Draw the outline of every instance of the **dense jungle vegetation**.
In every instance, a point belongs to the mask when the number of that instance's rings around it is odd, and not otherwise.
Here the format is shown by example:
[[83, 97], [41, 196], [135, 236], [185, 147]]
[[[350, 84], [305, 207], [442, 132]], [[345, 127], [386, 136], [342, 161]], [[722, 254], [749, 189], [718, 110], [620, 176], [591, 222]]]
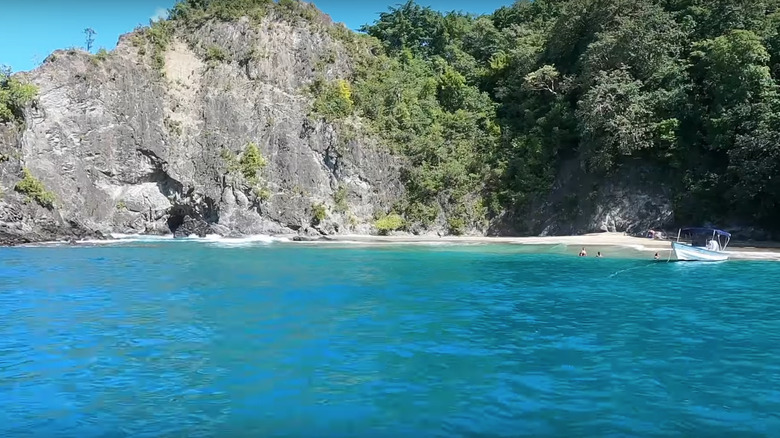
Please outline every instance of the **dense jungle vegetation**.
[[547, 194], [564, 161], [576, 160], [582, 170], [599, 179], [607, 179], [621, 167], [649, 162], [669, 171], [657, 183], [669, 185], [677, 195], [673, 202], [678, 221], [719, 221], [747, 223], [780, 230], [780, 137], [778, 83], [780, 76], [780, 0], [536, 0], [517, 2], [486, 16], [436, 12], [410, 2], [381, 15], [378, 21], [362, 29], [382, 42], [388, 59], [357, 83], [360, 109], [411, 157], [415, 166], [410, 170], [412, 211], [435, 199], [457, 214], [466, 193], [481, 193], [493, 209], [520, 208]]

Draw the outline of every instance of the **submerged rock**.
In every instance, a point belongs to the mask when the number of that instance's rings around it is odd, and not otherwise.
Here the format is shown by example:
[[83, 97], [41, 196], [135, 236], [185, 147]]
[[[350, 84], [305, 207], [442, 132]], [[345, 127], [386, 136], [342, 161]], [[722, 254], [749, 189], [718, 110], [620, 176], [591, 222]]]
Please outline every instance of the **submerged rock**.
[[182, 224], [176, 227], [173, 232], [174, 238], [184, 238], [192, 236], [204, 237], [212, 233], [212, 228], [207, 222], [202, 219], [186, 216], [183, 220]]
[[306, 242], [327, 241], [333, 241], [334, 239], [330, 237], [326, 236], [312, 236], [299, 235], [292, 237], [291, 241], [300, 242]]

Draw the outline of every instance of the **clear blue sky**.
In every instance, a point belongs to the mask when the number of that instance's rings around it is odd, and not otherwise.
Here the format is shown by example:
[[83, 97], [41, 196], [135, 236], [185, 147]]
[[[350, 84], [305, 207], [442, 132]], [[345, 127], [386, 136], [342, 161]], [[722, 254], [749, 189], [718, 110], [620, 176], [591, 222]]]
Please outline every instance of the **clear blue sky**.
[[[113, 50], [120, 35], [128, 32], [140, 24], [146, 25], [151, 17], [164, 12], [174, 4], [176, 0], [0, 0], [3, 4], [0, 20], [0, 65], [9, 65], [14, 72], [33, 69], [54, 50], [76, 46], [82, 48], [85, 44], [84, 28], [91, 27], [97, 32], [93, 51], [101, 47]], [[381, 13], [405, 0], [313, 0], [314, 4], [338, 22], [342, 22], [352, 29], [357, 29], [363, 24], [373, 22]], [[419, 4], [443, 11], [456, 10], [475, 13], [489, 13], [501, 6], [511, 4], [514, 0], [417, 0]]]

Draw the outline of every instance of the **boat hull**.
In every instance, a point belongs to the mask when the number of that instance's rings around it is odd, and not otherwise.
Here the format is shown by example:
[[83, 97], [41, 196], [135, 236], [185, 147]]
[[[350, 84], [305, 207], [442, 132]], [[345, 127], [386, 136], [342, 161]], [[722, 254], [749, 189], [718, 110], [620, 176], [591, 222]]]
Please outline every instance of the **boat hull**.
[[728, 255], [722, 252], [713, 251], [702, 248], [676, 242], [672, 242], [672, 249], [675, 259], [679, 261], [721, 261], [728, 260]]

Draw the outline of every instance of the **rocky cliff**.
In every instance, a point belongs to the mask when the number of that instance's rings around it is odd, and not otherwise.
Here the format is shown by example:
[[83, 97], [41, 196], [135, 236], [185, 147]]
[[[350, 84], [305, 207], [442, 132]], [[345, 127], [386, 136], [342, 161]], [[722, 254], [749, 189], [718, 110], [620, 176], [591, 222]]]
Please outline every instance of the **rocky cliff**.
[[[404, 194], [399, 178], [400, 161], [361, 130], [357, 121], [348, 136], [323, 120], [309, 115], [312, 100], [306, 88], [318, 77], [337, 78], [351, 75], [351, 60], [342, 43], [308, 23], [291, 21], [270, 14], [257, 24], [245, 18], [233, 23], [212, 21], [195, 29], [170, 29], [164, 48], [142, 28], [121, 38], [115, 51], [93, 55], [76, 50], [54, 52], [40, 67], [24, 76], [39, 88], [38, 98], [25, 110], [24, 125], [4, 124], [0, 141], [0, 185], [4, 194], [0, 202], [0, 241], [7, 243], [81, 237], [103, 233], [247, 234], [262, 233], [371, 233], [374, 219]], [[25, 169], [54, 195], [53, 207], [46, 208], [14, 189]], [[244, 157], [256, 145], [255, 168], [247, 171]]]

